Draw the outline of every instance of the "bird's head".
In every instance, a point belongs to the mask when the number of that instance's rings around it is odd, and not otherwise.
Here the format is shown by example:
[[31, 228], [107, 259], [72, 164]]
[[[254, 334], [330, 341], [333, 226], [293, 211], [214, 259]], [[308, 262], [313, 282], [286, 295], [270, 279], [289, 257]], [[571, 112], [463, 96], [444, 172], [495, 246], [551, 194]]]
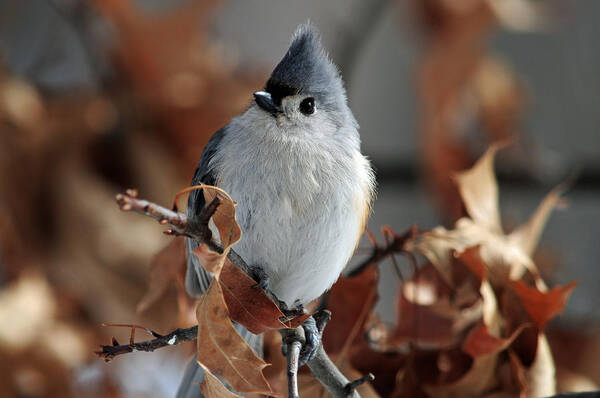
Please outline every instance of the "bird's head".
[[292, 39], [289, 49], [272, 73], [263, 90], [254, 93], [255, 103], [264, 112], [262, 116], [272, 118], [280, 128], [300, 128], [305, 131], [320, 131], [332, 129], [338, 129], [349, 124], [354, 126], [356, 122], [347, 104], [345, 91], [341, 77], [336, 67], [331, 61], [322, 46], [318, 30], [309, 22], [298, 27]]

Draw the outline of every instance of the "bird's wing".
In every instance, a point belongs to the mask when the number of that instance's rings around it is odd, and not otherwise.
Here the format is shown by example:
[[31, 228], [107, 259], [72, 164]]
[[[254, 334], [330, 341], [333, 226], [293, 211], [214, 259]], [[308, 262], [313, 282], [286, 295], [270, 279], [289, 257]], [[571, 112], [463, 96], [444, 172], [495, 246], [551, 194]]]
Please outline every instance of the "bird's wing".
[[[186, 288], [189, 294], [194, 297], [199, 297], [207, 290], [212, 276], [201, 266], [197, 257], [191, 252], [198, 247], [198, 242], [192, 239], [186, 238], [186, 253], [187, 259]], [[205, 147], [192, 181], [192, 185], [197, 185], [201, 183], [213, 186], [216, 182], [216, 178], [211, 164], [211, 160], [218, 149], [219, 145], [226, 133], [226, 126], [217, 131], [208, 142]], [[204, 196], [201, 190], [195, 190], [190, 193], [188, 200], [187, 213], [189, 218], [197, 217], [205, 204]]]
[[[191, 296], [199, 298], [208, 288], [212, 277], [201, 265], [198, 258], [191, 252], [199, 245], [195, 240], [186, 238], [186, 254], [187, 260], [186, 289]], [[192, 181], [192, 185], [197, 185], [201, 183], [212, 185], [216, 185], [216, 176], [212, 168], [211, 160], [218, 149], [221, 142], [227, 131], [227, 126], [216, 132], [207, 143], [204, 150]], [[200, 382], [204, 380], [204, 371], [197, 363], [196, 358], [193, 358], [187, 368], [179, 387], [176, 398], [202, 398], [203, 396], [200, 391]], [[234, 324], [235, 329], [246, 341], [258, 355], [262, 357], [263, 347], [262, 335], [254, 335], [239, 324]], [[188, 201], [187, 212], [188, 217], [197, 217], [205, 204], [204, 196], [201, 190], [191, 191]]]

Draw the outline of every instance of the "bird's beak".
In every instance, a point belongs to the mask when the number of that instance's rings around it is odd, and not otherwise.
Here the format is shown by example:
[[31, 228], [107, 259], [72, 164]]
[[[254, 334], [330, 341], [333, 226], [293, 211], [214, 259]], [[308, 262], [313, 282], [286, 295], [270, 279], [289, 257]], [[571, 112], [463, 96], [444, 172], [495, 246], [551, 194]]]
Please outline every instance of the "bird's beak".
[[274, 116], [283, 112], [281, 108], [275, 104], [270, 93], [263, 91], [258, 91], [253, 94], [256, 102], [258, 106], [267, 112]]

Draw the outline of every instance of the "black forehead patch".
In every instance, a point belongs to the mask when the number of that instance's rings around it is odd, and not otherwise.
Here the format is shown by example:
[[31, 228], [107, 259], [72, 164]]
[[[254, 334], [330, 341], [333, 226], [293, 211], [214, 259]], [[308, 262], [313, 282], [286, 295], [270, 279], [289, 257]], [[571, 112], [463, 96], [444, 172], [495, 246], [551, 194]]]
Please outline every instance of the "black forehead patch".
[[278, 79], [272, 76], [267, 82], [265, 89], [266, 92], [270, 93], [275, 103], [279, 106], [281, 105], [282, 99], [288, 96], [296, 95], [300, 92], [299, 88], [295, 87], [290, 84], [282, 82]]

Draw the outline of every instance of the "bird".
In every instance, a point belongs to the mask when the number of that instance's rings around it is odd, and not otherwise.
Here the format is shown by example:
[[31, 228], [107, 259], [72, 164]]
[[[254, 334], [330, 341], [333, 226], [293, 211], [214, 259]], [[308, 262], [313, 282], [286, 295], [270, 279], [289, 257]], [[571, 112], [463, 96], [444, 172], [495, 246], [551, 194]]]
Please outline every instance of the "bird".
[[[274, 69], [262, 90], [255, 92], [248, 108], [213, 135], [205, 146], [191, 184], [203, 184], [216, 186], [224, 190], [237, 202], [236, 218], [242, 230], [242, 239], [233, 247], [249, 266], [253, 279], [279, 301], [282, 310], [293, 311], [318, 298], [334, 284], [346, 266], [356, 248], [370, 213], [375, 190], [375, 177], [370, 162], [361, 152], [358, 124], [348, 105], [344, 83], [338, 70], [323, 47], [319, 31], [310, 21], [298, 27], [292, 37], [288, 50]], [[206, 291], [212, 277], [192, 253], [199, 243], [186, 237], [187, 268], [186, 289], [191, 296], [199, 297]], [[301, 352], [300, 366], [314, 357], [320, 343], [314, 320], [311, 316], [302, 326], [306, 333], [306, 343]], [[197, 189], [188, 198], [187, 214], [189, 219], [197, 218], [205, 204], [203, 194]], [[236, 329], [259, 355], [262, 348], [262, 339], [236, 324]], [[187, 369], [177, 397], [191, 397], [183, 385], [191, 385], [201, 369], [192, 367]]]

